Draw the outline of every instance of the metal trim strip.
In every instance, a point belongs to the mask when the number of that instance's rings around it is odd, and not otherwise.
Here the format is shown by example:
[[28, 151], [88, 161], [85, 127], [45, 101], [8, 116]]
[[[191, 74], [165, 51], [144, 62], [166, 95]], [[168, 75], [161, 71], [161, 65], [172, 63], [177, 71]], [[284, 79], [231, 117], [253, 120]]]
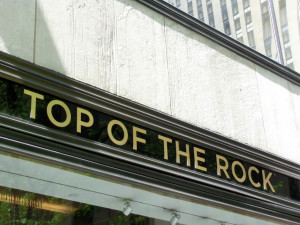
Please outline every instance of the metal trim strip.
[[[75, 154], [74, 155], [65, 153], [76, 150], [76, 149], [43, 140], [41, 140], [41, 146], [30, 144], [4, 137], [0, 135], [0, 142], [1, 150], [10, 153], [16, 153], [26, 157], [30, 157], [39, 160], [57, 165], [66, 167], [81, 171], [131, 184], [143, 188], [150, 188], [166, 194], [185, 198], [193, 201], [197, 201], [200, 203], [211, 204], [212, 206], [225, 208], [231, 210], [237, 210], [251, 215], [274, 220], [288, 224], [298, 224], [299, 218], [299, 212], [291, 208], [259, 200], [239, 194], [226, 191], [190, 181], [182, 183], [182, 179], [157, 171], [150, 170], [128, 163], [94, 154], [87, 154], [84, 159]], [[24, 137], [24, 134], [14, 132], [14, 137]], [[37, 143], [37, 139], [35, 138], [34, 142]], [[51, 148], [44, 147], [50, 145]], [[62, 151], [57, 151], [59, 149]]]

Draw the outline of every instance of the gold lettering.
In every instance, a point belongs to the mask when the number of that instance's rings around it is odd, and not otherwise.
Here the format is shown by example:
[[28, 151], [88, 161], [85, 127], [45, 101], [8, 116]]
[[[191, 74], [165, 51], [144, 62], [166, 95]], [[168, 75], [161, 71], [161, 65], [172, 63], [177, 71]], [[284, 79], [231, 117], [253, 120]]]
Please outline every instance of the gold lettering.
[[[126, 143], [128, 139], [128, 132], [124, 124], [121, 122], [117, 120], [113, 120], [109, 122], [107, 129], [108, 135], [111, 141], [117, 145], [121, 146], [125, 144], [126, 144]], [[119, 141], [120, 140], [115, 139], [112, 133], [112, 127], [115, 125], [119, 125], [123, 131], [124, 135], [123, 139]]]
[[[89, 111], [82, 108], [79, 108], [78, 106], [77, 111], [77, 132], [80, 133], [81, 133], [81, 128], [82, 126], [87, 127], [91, 127], [93, 125], [94, 121], [94, 119], [92, 115]], [[84, 114], [88, 116], [89, 117], [89, 121], [87, 122], [85, 122], [81, 120], [82, 118], [82, 114]]]
[[251, 183], [254, 187], [259, 188], [261, 187], [261, 184], [259, 182], [257, 183], [254, 182], [252, 176], [252, 171], [255, 171], [258, 175], [259, 173], [259, 171], [256, 167], [252, 166], [251, 166], [248, 171], [248, 173], [249, 179]]
[[[70, 124], [71, 118], [71, 114], [69, 109], [67, 105], [63, 102], [59, 100], [53, 100], [48, 104], [47, 109], [47, 114], [49, 119], [55, 126], [60, 127], [65, 127]], [[52, 109], [54, 105], [59, 105], [65, 110], [66, 114], [66, 120], [63, 122], [59, 122], [54, 118], [52, 113]]]
[[168, 160], [168, 149], [167, 145], [168, 143], [172, 143], [172, 139], [165, 137], [161, 135], [158, 135], [158, 139], [163, 140], [164, 146], [164, 159], [167, 160]]
[[36, 100], [39, 99], [44, 100], [44, 96], [40, 94], [30, 91], [26, 89], [24, 89], [24, 94], [31, 96], [31, 104], [30, 117], [31, 119], [35, 119], [36, 117]]
[[199, 170], [206, 172], [207, 172], [207, 168], [203, 167], [204, 166], [199, 166], [199, 162], [205, 162], [205, 158], [199, 157], [198, 154], [199, 153], [205, 154], [205, 150], [195, 147], [193, 148], [194, 150], [194, 167]]
[[[221, 171], [222, 169], [224, 173], [229, 180], [230, 178], [230, 177], [227, 171], [228, 167], [228, 162], [226, 158], [222, 156], [218, 155], [216, 155], [217, 165], [217, 175], [220, 176], [221, 176]], [[223, 166], [220, 165], [220, 160], [224, 161], [225, 163], [225, 165]]]
[[189, 146], [190, 145], [186, 144], [186, 152], [181, 151], [179, 148], [179, 143], [178, 141], [174, 142], [176, 143], [176, 161], [179, 165], [180, 161], [180, 156], [183, 156], [187, 158], [187, 166], [191, 167], [190, 166], [190, 157]]
[[146, 144], [146, 140], [142, 138], [138, 137], [137, 136], [137, 132], [141, 133], [146, 134], [146, 130], [133, 126], [133, 149], [136, 150], [137, 150], [137, 142], [139, 142], [145, 144]]
[[267, 190], [267, 184], [268, 184], [272, 191], [273, 192], [275, 193], [275, 191], [271, 183], [270, 184], [270, 179], [272, 175], [272, 173], [270, 172], [267, 177], [266, 179], [265, 171], [263, 170], [262, 169], [263, 181], [263, 186], [264, 190]]
[[[238, 161], [234, 161], [232, 164], [232, 173], [235, 179], [236, 180], [241, 183], [243, 183], [246, 179], [246, 172], [244, 166]], [[235, 167], [238, 165], [241, 168], [243, 172], [243, 175], [240, 179], [236, 174]]]

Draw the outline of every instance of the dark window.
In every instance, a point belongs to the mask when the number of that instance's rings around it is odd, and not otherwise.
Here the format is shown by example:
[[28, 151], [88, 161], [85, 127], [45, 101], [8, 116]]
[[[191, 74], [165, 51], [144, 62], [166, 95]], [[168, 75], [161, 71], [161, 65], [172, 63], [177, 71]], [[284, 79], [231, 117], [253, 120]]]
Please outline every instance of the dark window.
[[286, 60], [290, 59], [291, 58], [292, 58], [291, 48], [289, 47], [285, 49]]
[[226, 35], [230, 35], [231, 33], [229, 21], [227, 20], [228, 21], [224, 21], [224, 31]]
[[233, 0], [231, 1], [232, 3], [232, 9], [233, 15], [235, 15], [239, 13], [237, 0]]
[[268, 4], [266, 0], [262, 5], [261, 3], [262, 14], [263, 14], [267, 13], [268, 15]]
[[245, 20], [247, 25], [248, 24], [252, 22], [252, 18], [251, 13], [249, 10], [245, 15]]
[[220, 2], [221, 6], [226, 5], [226, 0], [220, 0]]
[[272, 56], [271, 48], [269, 47], [267, 48], [265, 48], [266, 54], [267, 57], [271, 58]]
[[255, 43], [254, 35], [253, 30], [247, 33], [248, 36], [249, 46], [250, 47], [254, 49], [256, 48]]
[[231, 33], [230, 24], [228, 20], [228, 13], [227, 9], [226, 0], [220, 0], [221, 9], [223, 22], [224, 28], [224, 32], [226, 35], [230, 35]]
[[284, 30], [283, 32], [282, 30], [282, 35], [283, 43], [288, 43], [290, 41], [289, 36], [288, 30]]
[[292, 63], [288, 64], [287, 63], [287, 67], [289, 67], [289, 68], [294, 70], [294, 64]]
[[209, 14], [208, 17], [209, 21], [209, 25], [212, 27], [215, 27], [214, 17], [213, 14]]
[[240, 18], [238, 18], [234, 20], [235, 25], [235, 29], [238, 30], [242, 29], [241, 28]]
[[224, 5], [222, 5], [221, 8], [223, 21], [229, 20], [228, 19], [228, 15], [227, 8], [226, 4]]
[[272, 40], [270, 36], [269, 38], [265, 39], [264, 42], [265, 46], [271, 46], [271, 40]]
[[241, 42], [242, 44], [243, 42], [243, 37], [242, 36], [238, 38], [237, 37], [237, 41]]
[[266, 56], [271, 58], [272, 57], [271, 44], [271, 40], [272, 42], [271, 36], [267, 38], [264, 40], [265, 49], [266, 55]]
[[208, 4], [207, 5], [208, 17], [209, 21], [209, 25], [213, 27], [215, 27], [214, 17], [213, 12], [213, 8], [211, 2], [212, 1], [206, 1], [210, 3]]
[[207, 5], [207, 9], [208, 13], [209, 14], [213, 13], [212, 3], [211, 5], [211, 3]]
[[283, 6], [282, 8], [280, 4], [280, 20], [281, 26], [283, 26], [287, 24], [287, 13], [285, 5], [284, 4], [284, 8]]
[[288, 60], [292, 58], [292, 54], [291, 49], [289, 45], [286, 45], [290, 40], [289, 35], [288, 27], [287, 16], [286, 6], [286, 2], [285, 0], [281, 0], [279, 1], [280, 11], [280, 20], [281, 26], [282, 38], [284, 45], [285, 43], [285, 52], [286, 60]]
[[269, 20], [267, 21], [263, 21], [263, 33], [264, 39], [268, 38], [272, 36], [272, 31], [270, 22]]
[[193, 16], [193, 9], [192, 0], [187, 0], [188, 12], [189, 15]]
[[200, 21], [204, 22], [204, 18], [203, 9], [202, 8], [198, 8], [198, 17]]
[[249, 7], [250, 5], [250, 1], [248, 0], [243, 0], [243, 5], [245, 9]]
[[286, 6], [286, 1], [284, 0], [279, 0], [279, 4], [280, 8], [285, 8]]
[[198, 17], [200, 21], [204, 22], [204, 17], [203, 10], [202, 1], [201, 0], [197, 0], [197, 7]]
[[265, 40], [270, 37], [271, 37], [272, 33], [272, 29], [271, 26], [269, 13], [268, 8], [267, 2], [265, 2], [261, 5], [262, 11], [262, 18], [263, 34], [264, 40]]

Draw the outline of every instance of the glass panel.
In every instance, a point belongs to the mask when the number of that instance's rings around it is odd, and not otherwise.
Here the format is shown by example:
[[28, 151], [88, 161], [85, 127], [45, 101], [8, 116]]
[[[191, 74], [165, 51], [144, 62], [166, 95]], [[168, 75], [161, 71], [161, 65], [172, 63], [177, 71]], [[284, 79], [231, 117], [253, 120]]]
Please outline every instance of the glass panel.
[[251, 12], [249, 11], [245, 14], [245, 18], [246, 24], [248, 24], [252, 22]]
[[202, 0], [197, 0], [197, 5], [198, 19], [203, 22], [204, 22], [204, 16], [203, 11]]
[[225, 34], [230, 35], [231, 33], [229, 21], [228, 20], [224, 22], [224, 26]]
[[250, 4], [249, 0], [243, 0], [243, 5], [245, 9], [249, 7], [250, 5]]
[[235, 15], [239, 13], [238, 5], [237, 0], [233, 0], [231, 1], [232, 3], [232, 9], [233, 15]]
[[169, 3], [172, 5], [174, 5], [174, 0], [169, 0]]
[[238, 30], [242, 29], [241, 28], [241, 26], [240, 19], [238, 18], [234, 20], [235, 25], [235, 29]]
[[247, 35], [248, 35], [249, 47], [253, 48], [254, 50], [255, 48], [255, 41], [253, 31], [252, 29], [251, 31], [249, 31]]
[[0, 186], [0, 224], [46, 224], [57, 225], [61, 224], [66, 225], [131, 225], [162, 225], [166, 224], [166, 221], [133, 214], [127, 216], [122, 213], [124, 212], [102, 207], [81, 203], [49, 196], [24, 191]]
[[242, 36], [238, 38], [237, 41], [239, 41], [239, 42], [243, 43], [243, 37]]
[[193, 4], [192, 0], [187, 0], [188, 11], [188, 15], [189, 13], [192, 17], [193, 15]]
[[228, 15], [226, 1], [222, 0], [221, 0], [221, 8], [223, 21], [224, 21], [228, 20]]
[[[176, 208], [176, 214], [180, 217], [177, 225], [184, 224], [188, 225], [201, 224], [239, 224], [242, 220], [244, 225], [256, 224], [267, 225], [277, 224], [276, 223], [233, 212], [234, 211], [214, 207], [196, 201], [196, 199], [188, 200], [174, 196], [171, 191], [160, 193], [157, 190], [153, 191], [145, 185], [141, 188], [121, 182], [106, 178], [93, 174], [38, 161], [12, 154], [0, 152], [0, 224], [22, 224], [35, 225], [35, 224], [90, 225], [169, 225], [175, 211], [171, 209]], [[297, 187], [297, 184], [293, 184], [293, 188]]]
[[[213, 1], [209, 0], [189, 0], [187, 1], [193, 2], [188, 4], [197, 4], [197, 14], [192, 12], [192, 8], [188, 6], [186, 8], [182, 7], [183, 11], [192, 15], [201, 21], [206, 23], [214, 28], [220, 29], [219, 31], [239, 41], [276, 61], [278, 60], [278, 54], [275, 42], [273, 26], [277, 26], [278, 34], [277, 34], [280, 40], [284, 65], [294, 69], [296, 72], [300, 73], [300, 43], [300, 1], [273, 0], [275, 18], [277, 22], [273, 23], [270, 19], [270, 11], [268, 3], [268, 0], [253, 1], [245, 0], [217, 0]], [[178, 0], [182, 2], [187, 0]]]
[[288, 67], [292, 69], [294, 68], [293, 63], [291, 46], [289, 34], [288, 23], [287, 16], [286, 1], [284, 0], [280, 0], [279, 2], [280, 18], [281, 32], [282, 36], [283, 48], [282, 48], [284, 53], [285, 59], [285, 63]]
[[214, 14], [212, 5], [211, 1], [207, 1], [207, 8], [208, 18], [209, 24], [211, 27], [215, 27], [215, 25]]

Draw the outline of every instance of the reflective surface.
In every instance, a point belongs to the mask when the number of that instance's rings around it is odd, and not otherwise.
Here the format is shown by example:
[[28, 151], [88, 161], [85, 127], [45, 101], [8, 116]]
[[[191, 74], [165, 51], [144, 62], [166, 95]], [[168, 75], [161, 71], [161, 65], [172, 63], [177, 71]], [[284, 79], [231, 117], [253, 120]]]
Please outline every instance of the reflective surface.
[[300, 73], [300, 12], [299, 1], [295, 0], [288, 1], [284, 0], [262, 0], [258, 1], [242, 0], [163, 0], [194, 17], [227, 35], [238, 41], [284, 65]]
[[[173, 210], [180, 216], [178, 225], [183, 224], [191, 225], [198, 224], [214, 225], [227, 224], [236, 224], [251, 225], [256, 224], [267, 225], [276, 224], [271, 222], [241, 214], [229, 210], [214, 207], [194, 201], [187, 200], [173, 196], [171, 192], [168, 194], [154, 191], [149, 188], [142, 188], [105, 178], [92, 174], [71, 169], [18, 156], [18, 155], [5, 153], [0, 151], [0, 224], [55, 224], [72, 225], [76, 224], [85, 225], [99, 224], [104, 225], [167, 225], [171, 219]], [[122, 213], [125, 199], [130, 201], [130, 205], [132, 208], [131, 214], [126, 216]]]
[[47, 224], [56, 225], [60, 224], [67, 225], [162, 225], [167, 224], [165, 221], [132, 214], [126, 216], [120, 211], [110, 209], [72, 201], [57, 198], [10, 188], [0, 187], [0, 224]]

